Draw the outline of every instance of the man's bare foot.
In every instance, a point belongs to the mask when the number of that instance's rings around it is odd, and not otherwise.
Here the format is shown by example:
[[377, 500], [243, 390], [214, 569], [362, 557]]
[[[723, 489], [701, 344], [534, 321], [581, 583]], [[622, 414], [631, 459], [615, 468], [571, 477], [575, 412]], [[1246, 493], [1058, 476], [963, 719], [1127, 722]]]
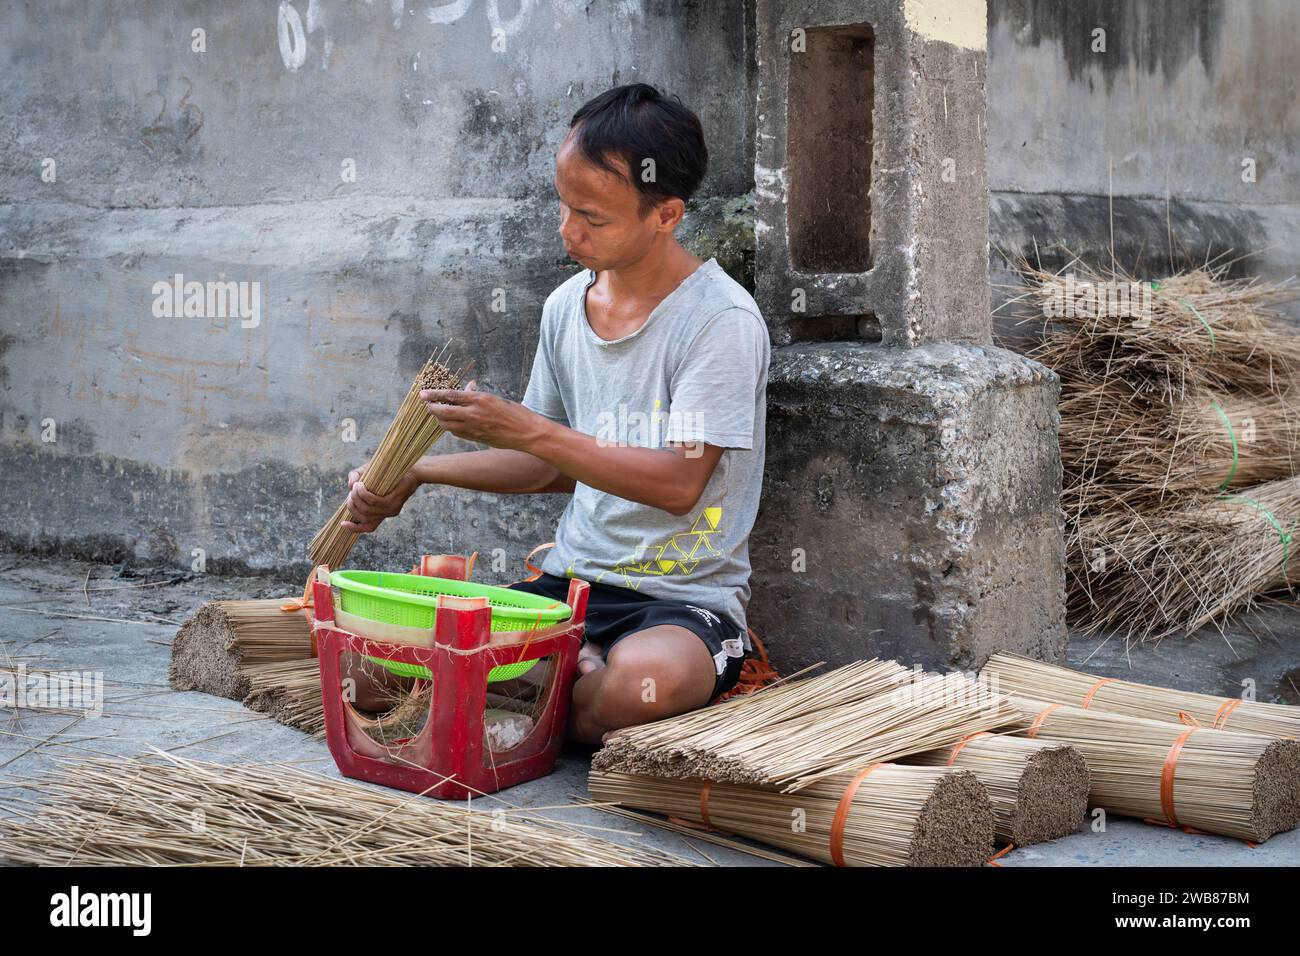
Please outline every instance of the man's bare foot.
[[607, 665], [602, 655], [602, 650], [599, 646], [588, 642], [583, 644], [580, 649], [577, 660], [577, 667], [579, 674], [583, 676]]

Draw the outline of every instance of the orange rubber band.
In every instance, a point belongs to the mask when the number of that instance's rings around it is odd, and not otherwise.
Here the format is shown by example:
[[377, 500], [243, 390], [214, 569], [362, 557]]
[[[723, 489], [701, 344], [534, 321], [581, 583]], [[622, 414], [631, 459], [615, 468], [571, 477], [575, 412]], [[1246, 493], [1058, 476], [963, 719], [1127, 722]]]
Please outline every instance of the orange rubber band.
[[1001, 864], [995, 862], [998, 858], [1008, 853], [1015, 848], [1015, 845], [1012, 843], [996, 853], [987, 861], [987, 864], [991, 866], [1001, 868]]
[[842, 850], [843, 833], [854, 797], [864, 778], [883, 763], [878, 762], [872, 764], [857, 774], [846, 787], [835, 812], [830, 833], [829, 848], [833, 863], [840, 867], [845, 866]]
[[1227, 717], [1242, 703], [1241, 699], [1227, 700], [1220, 707], [1215, 716], [1212, 726], [1216, 729], [1223, 729], [1226, 724]]
[[1101, 687], [1105, 684], [1114, 681], [1114, 678], [1102, 678], [1097, 681], [1088, 692], [1082, 701], [1081, 708], [1087, 710], [1094, 696]]
[[738, 681], [732, 689], [720, 695], [709, 703], [716, 704], [737, 696], [752, 693], [780, 679], [778, 672], [772, 667], [764, 644], [752, 628], [747, 628], [754, 649], [753, 653], [744, 659]]
[[541, 577], [543, 573], [539, 567], [534, 566], [531, 562], [531, 558], [541, 551], [555, 546], [556, 542], [553, 541], [544, 543], [532, 549], [524, 559], [524, 563], [527, 570], [534, 572], [531, 576], [523, 579], [521, 583], [534, 581]]
[[1161, 773], [1160, 795], [1162, 810], [1170, 826], [1176, 827], [1180, 826], [1174, 811], [1174, 796], [1173, 791], [1177, 759], [1186, 741], [1198, 728], [1193, 727], [1181, 734], [1171, 747], [1165, 759]]
[[318, 568], [327, 567], [324, 565], [313, 567], [306, 581], [302, 597], [290, 599], [280, 606], [280, 611], [291, 612], [308, 608], [314, 608], [313, 586]]
[[[1179, 830], [1186, 833], [1196, 835], [1214, 835], [1207, 831], [1203, 831], [1183, 824], [1171, 824], [1163, 820], [1148, 817], [1140, 819], [1145, 823]], [[1249, 841], [1241, 840], [1249, 846], [1254, 846]]]
[[1195, 728], [1201, 728], [1202, 725], [1199, 722], [1194, 716], [1184, 711], [1179, 711], [1177, 715], [1182, 724]]
[[690, 829], [700, 831], [721, 832], [696, 821], [672, 815], [668, 815], [666, 819], [669, 823]]
[[713, 828], [708, 813], [708, 800], [712, 785], [712, 781], [705, 781], [702, 787], [700, 795], [700, 809], [702, 821], [706, 827]]
[[1027, 732], [1027, 737], [1034, 740], [1043, 722], [1050, 713], [1061, 705], [1060, 703], [1050, 705], [1037, 715], [1032, 725]]
[[541, 627], [541, 616], [544, 609], [539, 609], [536, 616], [533, 627], [529, 631], [526, 639], [520, 650], [515, 663], [519, 663], [525, 661], [525, 656], [537, 632]]
[[947, 762], [947, 766], [951, 767], [962, 749], [971, 741], [979, 737], [992, 735], [986, 731], [981, 731], [969, 735], [961, 740], [955, 747]]

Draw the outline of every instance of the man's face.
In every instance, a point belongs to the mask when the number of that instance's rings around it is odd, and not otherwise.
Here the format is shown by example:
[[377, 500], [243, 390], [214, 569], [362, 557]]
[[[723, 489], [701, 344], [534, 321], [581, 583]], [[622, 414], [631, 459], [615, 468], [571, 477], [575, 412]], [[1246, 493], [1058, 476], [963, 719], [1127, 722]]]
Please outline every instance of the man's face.
[[581, 265], [596, 272], [619, 268], [636, 262], [646, 254], [658, 233], [666, 227], [671, 229], [679, 215], [674, 213], [672, 200], [654, 207], [644, 218], [639, 213], [640, 193], [627, 178], [615, 176], [589, 163], [581, 153], [571, 132], [557, 153], [555, 187], [560, 203], [560, 234], [567, 253]]

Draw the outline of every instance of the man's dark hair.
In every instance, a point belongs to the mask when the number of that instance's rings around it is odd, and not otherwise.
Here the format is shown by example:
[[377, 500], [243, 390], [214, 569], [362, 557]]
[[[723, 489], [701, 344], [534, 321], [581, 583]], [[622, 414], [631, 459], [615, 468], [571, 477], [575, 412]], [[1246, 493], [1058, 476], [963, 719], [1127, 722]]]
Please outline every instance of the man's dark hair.
[[[666, 98], [648, 84], [636, 83], [617, 87], [602, 93], [581, 106], [571, 119], [570, 128], [577, 127], [577, 145], [585, 159], [592, 164], [620, 177], [626, 175], [610, 157], [619, 157], [627, 162], [632, 184], [640, 191], [639, 215], [644, 218], [656, 204], [672, 197], [689, 200], [705, 176], [709, 159], [699, 118], [675, 96]], [[642, 175], [643, 163], [648, 157], [654, 161], [654, 180], [645, 182]]]

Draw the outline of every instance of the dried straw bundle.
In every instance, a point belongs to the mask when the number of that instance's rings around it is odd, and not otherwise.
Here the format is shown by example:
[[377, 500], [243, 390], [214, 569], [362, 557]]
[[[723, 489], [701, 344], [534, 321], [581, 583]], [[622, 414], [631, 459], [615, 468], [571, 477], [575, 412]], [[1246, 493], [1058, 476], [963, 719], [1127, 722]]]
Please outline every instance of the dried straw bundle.
[[[990, 730], [1016, 722], [1017, 715], [1010, 702], [958, 674], [925, 676], [899, 684], [898, 664], [861, 661], [820, 677], [735, 700], [736, 709], [717, 717], [706, 710], [616, 732], [593, 760], [593, 768], [654, 775], [784, 787], [785, 792], [795, 791], [842, 772], [950, 744], [977, 730]], [[859, 688], [844, 694], [838, 675]]]
[[904, 758], [904, 764], [951, 767], [971, 771], [989, 793], [995, 815], [997, 838], [1021, 847], [1075, 833], [1086, 813], [1089, 789], [1089, 773], [1083, 757], [1070, 744], [980, 733], [954, 745]]
[[1177, 402], [1165, 408], [1141, 400], [1116, 382], [1078, 387], [1060, 402], [1060, 449], [1069, 477], [1064, 489], [1065, 507], [1073, 515], [1104, 512], [1116, 497], [1132, 510], [1146, 510], [1194, 493], [1246, 486], [1293, 475], [1300, 470], [1295, 450], [1300, 446], [1300, 402], [1295, 395], [1258, 397], [1193, 389]]
[[1110, 811], [1147, 820], [1260, 842], [1300, 824], [1300, 741], [1147, 720], [1018, 697], [1011, 698], [1029, 726], [1027, 737], [1070, 742], [1083, 756], [1090, 770], [1090, 802]]
[[287, 612], [280, 610], [286, 599], [265, 600], [215, 601], [206, 603], [182, 625], [172, 643], [169, 676], [171, 685], [178, 690], [196, 690], [236, 700], [243, 700], [250, 691], [248, 668], [264, 664], [311, 658], [311, 617], [306, 608]]
[[1228, 278], [1232, 263], [1207, 264], [1204, 268], [1164, 278], [1152, 286], [1148, 310], [1114, 308], [1115, 303], [1057, 314], [1066, 271], [1074, 275], [1076, 284], [1089, 283], [1095, 288], [1129, 287], [1138, 280], [1119, 269], [1103, 270], [1076, 260], [1056, 275], [1023, 261], [1019, 268], [1028, 291], [1023, 298], [1038, 306], [1046, 328], [1041, 343], [1030, 348], [1027, 354], [1057, 372], [1065, 384], [1117, 381], [1126, 383], [1135, 393], [1166, 406], [1181, 400], [1192, 387], [1254, 395], [1284, 394], [1300, 371], [1300, 341], [1277, 315], [1274, 307], [1297, 296], [1290, 284]]
[[5, 801], [17, 815], [0, 818], [0, 859], [17, 864], [45, 865], [452, 866], [680, 866], [688, 862], [663, 852], [616, 844], [571, 825], [511, 808], [503, 816], [402, 792], [323, 777], [286, 765], [225, 766], [162, 755], [157, 759], [93, 758], [67, 763], [32, 786], [46, 796], [40, 804], [11, 797]]
[[1155, 640], [1177, 633], [1188, 633], [1252, 604], [1263, 593], [1291, 586], [1300, 574], [1299, 550], [1291, 541], [1291, 534], [1300, 523], [1300, 476], [1272, 482], [1229, 495], [1147, 513], [1115, 511], [1080, 526], [1069, 568], [1075, 583], [1067, 597], [1067, 608], [1076, 628], [1086, 635], [1108, 628], [1123, 632], [1129, 640]]
[[698, 822], [832, 864], [854, 866], [980, 866], [992, 855], [994, 820], [989, 796], [973, 774], [960, 770], [900, 766], [889, 763], [876, 765], [863, 777], [861, 771], [842, 773], [819, 781], [792, 795], [768, 788], [592, 770], [587, 783], [593, 798]]
[[991, 656], [979, 678], [1001, 693], [1076, 706], [1091, 711], [1102, 711], [1173, 723], [1179, 722], [1184, 714], [1206, 727], [1300, 739], [1300, 707], [1243, 700], [1196, 693], [1096, 676], [1016, 655], [1000, 653]]
[[[408, 390], [367, 469], [364, 479], [366, 488], [379, 496], [391, 493], [405, 474], [443, 433], [442, 427], [419, 398], [420, 390], [434, 388], [457, 388], [461, 380], [461, 373], [452, 373], [443, 363], [445, 350], [431, 357], [424, 365]], [[339, 523], [350, 518], [345, 500], [312, 539], [309, 550], [312, 566], [324, 565], [334, 570], [341, 567], [360, 535], [341, 528]]]
[[[1223, 508], [1213, 504], [1218, 488], [1247, 488], [1291, 476], [1298, 429], [1300, 340], [1274, 307], [1297, 296], [1293, 285], [1229, 279], [1230, 262], [1211, 262], [1201, 269], [1160, 280], [1135, 312], [1108, 307], [1059, 314], [1065, 279], [1024, 262], [1019, 266], [1026, 289], [1017, 304], [1036, 306], [1043, 328], [1042, 339], [1022, 350], [1061, 376], [1060, 433], [1063, 473], [1062, 506], [1066, 515], [1070, 625], [1087, 633], [1106, 627], [1129, 628], [1129, 637], [1149, 638], [1199, 626], [1240, 606], [1269, 584], [1249, 574], [1242, 580], [1234, 563], [1222, 564], [1216, 554], [1236, 544], [1230, 539], [1182, 541], [1186, 515], [1168, 516], [1171, 509]], [[1092, 268], [1076, 260], [1066, 268], [1077, 281], [1097, 288], [1129, 285], [1134, 279], [1121, 271]], [[1235, 533], [1235, 520], [1212, 521], [1206, 531]], [[1190, 584], [1180, 583], [1183, 564], [1193, 564]]]

